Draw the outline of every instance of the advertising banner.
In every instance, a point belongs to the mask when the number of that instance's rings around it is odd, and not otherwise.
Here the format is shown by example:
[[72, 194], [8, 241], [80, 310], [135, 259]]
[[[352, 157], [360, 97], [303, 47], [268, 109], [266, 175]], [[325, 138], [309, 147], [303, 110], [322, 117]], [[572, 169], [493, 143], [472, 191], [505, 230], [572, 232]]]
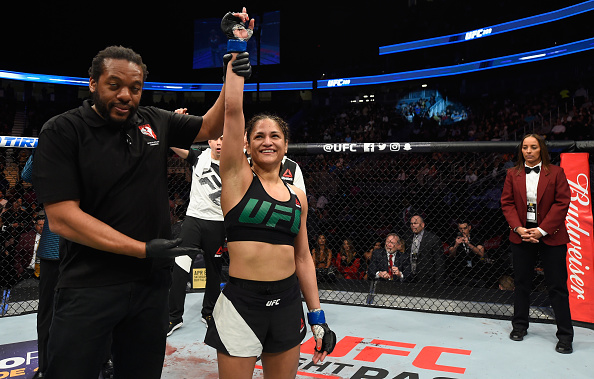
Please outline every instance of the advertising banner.
[[570, 239], [567, 256], [568, 283], [570, 306], [573, 320], [583, 322], [594, 323], [594, 274], [592, 270], [594, 263], [593, 219], [591, 201], [589, 153], [561, 153], [561, 166], [564, 170], [571, 190], [571, 199], [568, 213], [566, 217], [566, 226]]

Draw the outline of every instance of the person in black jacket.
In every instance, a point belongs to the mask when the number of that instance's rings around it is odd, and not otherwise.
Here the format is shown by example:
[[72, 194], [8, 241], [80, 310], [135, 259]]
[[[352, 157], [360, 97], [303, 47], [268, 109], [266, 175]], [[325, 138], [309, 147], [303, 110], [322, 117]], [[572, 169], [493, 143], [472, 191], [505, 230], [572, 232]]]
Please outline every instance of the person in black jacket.
[[419, 215], [414, 215], [411, 219], [410, 224], [411, 232], [405, 239], [405, 243], [408, 262], [407, 268], [403, 268], [404, 280], [408, 282], [414, 282], [428, 284], [442, 284], [444, 276], [444, 261], [443, 246], [441, 241], [438, 236], [426, 229], [424, 219]]

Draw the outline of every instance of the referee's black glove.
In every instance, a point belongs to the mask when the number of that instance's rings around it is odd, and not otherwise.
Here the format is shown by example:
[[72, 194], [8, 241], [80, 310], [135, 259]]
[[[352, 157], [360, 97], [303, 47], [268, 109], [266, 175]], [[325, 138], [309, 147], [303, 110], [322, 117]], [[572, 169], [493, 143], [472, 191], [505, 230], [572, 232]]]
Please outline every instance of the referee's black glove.
[[146, 258], [172, 258], [184, 255], [195, 256], [198, 254], [204, 254], [203, 250], [197, 248], [187, 247], [180, 247], [178, 246], [182, 241], [181, 237], [173, 240], [163, 239], [155, 239], [151, 240], [146, 243]]
[[[252, 72], [252, 67], [250, 61], [248, 52], [242, 52], [237, 54], [236, 60], [232, 63], [232, 69], [234, 73], [245, 78], [245, 80], [250, 79]], [[223, 59], [224, 65], [223, 82], [225, 82], [227, 66], [232, 57], [230, 53], [224, 55]]]

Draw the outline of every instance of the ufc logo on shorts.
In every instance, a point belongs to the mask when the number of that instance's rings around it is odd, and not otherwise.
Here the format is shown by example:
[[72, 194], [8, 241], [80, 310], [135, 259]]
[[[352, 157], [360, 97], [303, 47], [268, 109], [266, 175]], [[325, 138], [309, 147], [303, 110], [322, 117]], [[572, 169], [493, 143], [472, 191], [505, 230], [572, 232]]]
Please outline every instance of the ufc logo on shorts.
[[271, 300], [267, 301], [266, 305], [267, 307], [279, 305], [279, 303], [281, 299], [279, 298], [280, 299]]

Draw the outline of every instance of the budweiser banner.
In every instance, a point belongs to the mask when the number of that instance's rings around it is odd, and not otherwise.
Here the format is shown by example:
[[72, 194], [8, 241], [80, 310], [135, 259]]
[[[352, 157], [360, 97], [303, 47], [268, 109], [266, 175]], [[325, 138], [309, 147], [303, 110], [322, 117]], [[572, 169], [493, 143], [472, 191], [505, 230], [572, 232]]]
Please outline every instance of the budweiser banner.
[[561, 166], [564, 170], [571, 190], [571, 200], [566, 220], [566, 226], [570, 239], [568, 246], [567, 260], [569, 297], [572, 316], [572, 320], [585, 322], [594, 323], [594, 262], [593, 216], [591, 202], [589, 153], [561, 153]]

